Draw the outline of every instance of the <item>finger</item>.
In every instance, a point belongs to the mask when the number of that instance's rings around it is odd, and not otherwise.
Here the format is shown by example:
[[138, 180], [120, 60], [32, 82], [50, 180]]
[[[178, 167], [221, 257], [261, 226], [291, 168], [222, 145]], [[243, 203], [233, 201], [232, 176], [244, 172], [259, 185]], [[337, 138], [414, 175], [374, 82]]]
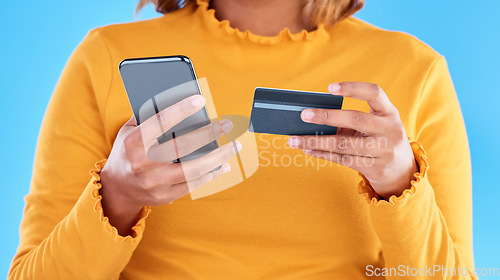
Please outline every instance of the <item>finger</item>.
[[192, 180], [200, 177], [206, 174], [217, 167], [221, 165], [227, 161], [233, 156], [240, 151], [242, 147], [240, 141], [234, 141], [215, 150], [204, 156], [194, 160], [184, 162], [182, 167], [185, 175], [186, 181]]
[[154, 189], [152, 195], [155, 199], [157, 201], [156, 205], [162, 205], [167, 203], [171, 203], [176, 200], [186, 195], [201, 186], [211, 181], [225, 173], [229, 172], [231, 169], [229, 163], [224, 163], [219, 170], [211, 171], [211, 172], [193, 180], [172, 185], [167, 185]]
[[305, 154], [318, 158], [327, 160], [353, 169], [359, 172], [363, 173], [363, 171], [370, 167], [374, 165], [377, 159], [372, 157], [366, 157], [354, 155], [341, 154], [329, 152], [314, 150], [304, 150]]
[[323, 136], [309, 135], [311, 136], [293, 136], [288, 139], [288, 144], [293, 148], [311, 150], [317, 150], [349, 155], [357, 155], [369, 157], [379, 157], [383, 152], [387, 143], [387, 141], [377, 141], [379, 138], [369, 137], [350, 137], [333, 135]]
[[374, 135], [384, 130], [385, 125], [385, 121], [383, 117], [354, 110], [341, 110], [319, 109], [306, 109], [301, 112], [301, 117], [304, 122], [348, 128], [363, 132], [370, 135]]
[[229, 164], [230, 163], [224, 163], [219, 169], [212, 171], [211, 171], [207, 174], [203, 176], [189, 181], [184, 183], [181, 183], [184, 187], [188, 189], [188, 192], [191, 192], [201, 186], [211, 181], [225, 173], [230, 172], [231, 168]]
[[340, 82], [330, 84], [328, 88], [329, 92], [334, 95], [340, 95], [344, 96], [358, 99], [366, 101], [373, 110], [373, 111], [384, 115], [393, 113], [397, 112], [396, 108], [390, 101], [386, 94], [379, 85], [373, 83], [357, 82]]
[[147, 152], [147, 157], [153, 161], [162, 162], [169, 162], [193, 152], [222, 136], [223, 134], [231, 131], [233, 127], [232, 122], [226, 119], [219, 122], [215, 122], [183, 135], [161, 144], [156, 143], [151, 146]]
[[193, 160], [182, 162], [179, 164], [174, 164], [170, 167], [172, 171], [169, 177], [170, 182], [174, 183], [181, 183], [201, 177], [213, 170], [227, 161], [238, 152], [241, 150], [241, 143], [238, 141], [233, 141], [199, 158]]
[[205, 99], [200, 95], [196, 94], [186, 98], [164, 109], [155, 115], [151, 117], [139, 125], [144, 143], [145, 147], [149, 147], [157, 142], [157, 138], [162, 134], [189, 116], [200, 110], [205, 104]]

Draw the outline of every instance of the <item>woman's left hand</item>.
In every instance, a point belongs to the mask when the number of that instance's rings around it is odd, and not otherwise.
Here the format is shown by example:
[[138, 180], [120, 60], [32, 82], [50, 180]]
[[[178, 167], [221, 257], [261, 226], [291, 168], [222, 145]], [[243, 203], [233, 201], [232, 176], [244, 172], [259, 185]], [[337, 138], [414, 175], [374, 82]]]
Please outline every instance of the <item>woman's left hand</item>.
[[387, 199], [392, 195], [401, 195], [405, 188], [409, 188], [413, 176], [418, 170], [411, 147], [397, 109], [391, 102], [379, 85], [375, 84], [359, 82], [341, 82], [331, 84], [328, 89], [331, 94], [354, 98], [366, 101], [370, 107], [370, 113], [352, 110], [307, 109], [302, 111], [301, 118], [305, 122], [339, 127], [337, 135], [327, 135], [293, 136], [289, 138], [288, 143], [293, 148], [303, 149], [306, 154], [323, 159], [338, 163], [362, 173], [370, 183], [373, 189], [381, 196]]

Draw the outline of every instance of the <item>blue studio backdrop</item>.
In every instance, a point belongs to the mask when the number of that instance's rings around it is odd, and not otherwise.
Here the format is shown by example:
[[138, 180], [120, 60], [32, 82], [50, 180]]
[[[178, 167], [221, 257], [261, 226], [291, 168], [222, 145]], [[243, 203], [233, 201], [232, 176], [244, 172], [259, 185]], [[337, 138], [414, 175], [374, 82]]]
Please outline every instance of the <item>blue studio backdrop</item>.
[[[2, 235], [0, 239], [0, 278], [5, 279], [19, 241], [19, 225], [22, 218], [24, 203], [23, 197], [28, 193], [37, 138], [44, 113], [50, 97], [60, 74], [70, 54], [90, 29], [104, 25], [145, 19], [159, 16], [151, 5], [147, 7], [134, 19], [134, 11], [137, 0], [39, 1], [5, 1], [0, 22], [0, 52], [2, 56], [2, 64], [0, 68], [0, 106], [2, 117], [0, 144], [0, 175], [2, 179], [1, 211], [2, 215]], [[500, 44], [498, 11], [500, 7], [500, 1], [489, 1], [486, 6], [464, 0], [452, 1], [434, 1], [366, 0], [365, 8], [355, 16], [385, 29], [403, 31], [414, 35], [446, 57], [466, 122], [472, 157], [473, 183], [473, 220], [475, 264], [479, 268], [500, 268], [500, 243], [498, 235], [500, 231], [500, 206], [495, 178], [498, 173], [500, 153], [496, 140], [500, 139], [498, 109], [500, 101], [498, 88], [500, 57], [497, 49]], [[500, 279], [496, 277], [482, 277], [482, 279]]]

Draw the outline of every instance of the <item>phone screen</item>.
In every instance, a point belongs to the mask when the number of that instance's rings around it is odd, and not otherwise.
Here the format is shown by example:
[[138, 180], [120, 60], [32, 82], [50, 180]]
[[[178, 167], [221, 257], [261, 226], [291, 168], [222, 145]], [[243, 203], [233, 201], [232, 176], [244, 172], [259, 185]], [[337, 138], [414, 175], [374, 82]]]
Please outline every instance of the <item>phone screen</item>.
[[[120, 63], [120, 73], [136, 120], [138, 125], [156, 114], [160, 111], [194, 94], [201, 94], [193, 67], [191, 62], [187, 57], [181, 56], [171, 56], [168, 57], [129, 59], [125, 60]], [[202, 109], [182, 121], [157, 138], [159, 144], [163, 143], [202, 127], [209, 124], [210, 120], [206, 108]], [[179, 159], [175, 162], [194, 159], [210, 152], [218, 147], [217, 142], [213, 141], [190, 154]]]

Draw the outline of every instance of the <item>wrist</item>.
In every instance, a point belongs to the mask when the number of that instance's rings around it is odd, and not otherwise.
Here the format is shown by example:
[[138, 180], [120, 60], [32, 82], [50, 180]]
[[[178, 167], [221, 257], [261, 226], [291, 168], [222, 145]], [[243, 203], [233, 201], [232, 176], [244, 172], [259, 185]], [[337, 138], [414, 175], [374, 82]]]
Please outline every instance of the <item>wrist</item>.
[[116, 186], [108, 175], [107, 170], [103, 169], [100, 175], [102, 188], [99, 190], [102, 197], [101, 201], [104, 214], [104, 216], [108, 218], [111, 225], [117, 228], [119, 234], [123, 236], [129, 235], [132, 226], [137, 222], [137, 218], [142, 208], [142, 206], [133, 201], [132, 201], [121, 195]]
[[405, 190], [410, 188], [411, 186], [411, 182], [414, 178], [414, 174], [418, 172], [418, 165], [415, 159], [413, 159], [413, 163], [409, 171], [405, 173], [405, 176], [401, 176], [403, 177], [394, 183], [390, 185], [392, 186], [392, 188], [382, 191], [376, 191], [378, 195], [387, 200], [392, 196], [394, 195], [397, 197], [401, 196]]

